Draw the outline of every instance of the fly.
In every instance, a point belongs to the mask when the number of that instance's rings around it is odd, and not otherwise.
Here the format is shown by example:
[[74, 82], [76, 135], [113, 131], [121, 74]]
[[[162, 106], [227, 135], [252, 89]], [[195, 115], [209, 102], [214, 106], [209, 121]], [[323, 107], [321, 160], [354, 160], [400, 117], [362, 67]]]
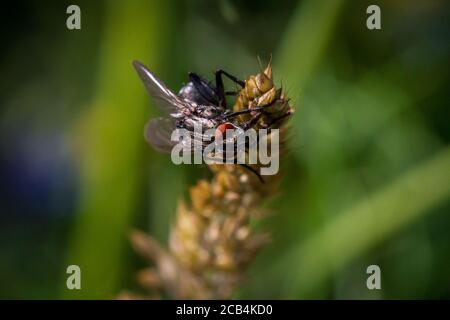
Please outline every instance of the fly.
[[[220, 69], [215, 72], [215, 87], [210, 83], [195, 73], [189, 73], [189, 82], [181, 88], [178, 94], [173, 93], [162, 81], [140, 62], [134, 60], [133, 65], [150, 95], [154, 100], [159, 109], [168, 116], [152, 119], [146, 125], [145, 134], [146, 140], [157, 150], [161, 152], [170, 152], [176, 143], [171, 140], [172, 133], [176, 128], [185, 129], [192, 133], [192, 140], [199, 142], [188, 145], [192, 152], [202, 151], [210, 141], [214, 141], [219, 136], [224, 137], [226, 129], [236, 129], [238, 133], [249, 128], [261, 114], [257, 114], [248, 121], [240, 124], [231, 121], [243, 114], [253, 114], [263, 110], [266, 106], [232, 112], [227, 106], [226, 96], [237, 93], [224, 91], [223, 76], [225, 76], [245, 89], [245, 82]], [[208, 136], [203, 133], [199, 135], [194, 132], [194, 127], [200, 125], [203, 130], [215, 129], [215, 134]], [[243, 166], [255, 173], [261, 179], [260, 175], [250, 166], [243, 164]], [[223, 143], [235, 143], [237, 137], [235, 136]]]

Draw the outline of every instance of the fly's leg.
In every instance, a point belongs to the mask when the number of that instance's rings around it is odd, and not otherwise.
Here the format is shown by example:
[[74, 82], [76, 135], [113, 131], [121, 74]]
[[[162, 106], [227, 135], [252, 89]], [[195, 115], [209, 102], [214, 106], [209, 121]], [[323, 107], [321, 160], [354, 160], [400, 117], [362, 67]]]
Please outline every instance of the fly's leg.
[[224, 119], [222, 120], [233, 118], [238, 116], [242, 114], [245, 114], [250, 113], [255, 111], [259, 111], [263, 110], [264, 107], [255, 107], [257, 108], [250, 109], [246, 109], [229, 113], [221, 115], [221, 119]]
[[[258, 114], [254, 115], [251, 119], [247, 121], [242, 125], [242, 129], [246, 130], [252, 127], [259, 119], [264, 113], [264, 107], [259, 107], [257, 108], [251, 109], [247, 109], [231, 113], [222, 118], [225, 119], [231, 118], [236, 116], [254, 111], [260, 111]], [[269, 128], [277, 122], [291, 115], [293, 113], [289, 111], [284, 114], [274, 119], [268, 124], [265, 125], [266, 128]]]
[[237, 164], [241, 166], [247, 170], [248, 170], [257, 176], [257, 177], [261, 183], [265, 183], [265, 182], [262, 177], [257, 171], [257, 170], [250, 166], [250, 165], [243, 163], [237, 163], [237, 158], [234, 158], [234, 164]]
[[243, 123], [242, 128], [244, 130], [246, 130], [252, 127], [259, 119], [262, 115], [264, 113], [260, 112], [254, 116], [249, 120]]
[[269, 128], [277, 122], [291, 115], [292, 113], [291, 111], [287, 111], [286, 113], [281, 116], [278, 117], [274, 119], [268, 124], [267, 123], [266, 127]]
[[222, 75], [226, 76], [228, 78], [239, 85], [243, 88], [245, 87], [245, 81], [241, 80], [225, 71], [221, 69], [219, 69], [215, 71], [216, 81], [216, 86], [219, 82], [223, 84], [222, 77]]
[[256, 107], [251, 109], [249, 108], [242, 110], [223, 114], [220, 118], [224, 120], [226, 119], [233, 118], [242, 114], [245, 114], [250, 113], [256, 111], [261, 111], [261, 112], [266, 108], [274, 104], [275, 102], [275, 100], [270, 103], [266, 105], [262, 106], [258, 106]]
[[226, 94], [222, 76], [225, 76], [242, 87], [243, 89], [245, 86], [245, 82], [232, 75], [221, 69], [219, 69], [215, 71], [216, 92], [223, 107], [227, 109]]

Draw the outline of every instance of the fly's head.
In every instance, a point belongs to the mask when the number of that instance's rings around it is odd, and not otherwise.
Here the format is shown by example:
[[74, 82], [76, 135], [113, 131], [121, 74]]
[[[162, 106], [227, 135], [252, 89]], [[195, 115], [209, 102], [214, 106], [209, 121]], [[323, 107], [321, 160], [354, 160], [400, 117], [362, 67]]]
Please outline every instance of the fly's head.
[[222, 123], [217, 126], [215, 132], [215, 137], [216, 141], [222, 138], [222, 139], [226, 137], [226, 134], [227, 130], [233, 130], [237, 129], [237, 126], [229, 122], [224, 122], [226, 123]]

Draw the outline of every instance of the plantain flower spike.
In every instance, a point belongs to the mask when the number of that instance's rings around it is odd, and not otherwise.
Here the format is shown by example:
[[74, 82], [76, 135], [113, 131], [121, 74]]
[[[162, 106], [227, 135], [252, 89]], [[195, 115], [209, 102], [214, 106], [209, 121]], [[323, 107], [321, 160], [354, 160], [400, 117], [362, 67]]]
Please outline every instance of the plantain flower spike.
[[[138, 231], [132, 232], [131, 241], [136, 251], [154, 266], [138, 273], [138, 280], [147, 291], [143, 298], [159, 297], [165, 294], [176, 299], [227, 299], [231, 297], [235, 288], [245, 279], [245, 271], [258, 252], [270, 239], [268, 233], [258, 233], [251, 228], [250, 222], [255, 219], [259, 219], [267, 214], [267, 210], [261, 207], [263, 201], [276, 193], [279, 182], [279, 174], [265, 177], [265, 183], [261, 183], [255, 175], [241, 166], [232, 164], [215, 164], [210, 166], [213, 176], [211, 180], [202, 179], [190, 188], [190, 202], [180, 201], [177, 210], [175, 220], [171, 229], [168, 248], [164, 248], [149, 236]], [[245, 82], [245, 87], [238, 93], [233, 109], [237, 111], [266, 105], [265, 111], [253, 126], [256, 130], [267, 127], [280, 129], [280, 158], [284, 155], [284, 141], [286, 137], [285, 121], [294, 111], [280, 89], [276, 88], [273, 81], [271, 62], [263, 71], [248, 78]], [[242, 114], [239, 121], [247, 121], [253, 115]], [[131, 297], [128, 292], [124, 297]], [[258, 164], [251, 166], [258, 168]]]

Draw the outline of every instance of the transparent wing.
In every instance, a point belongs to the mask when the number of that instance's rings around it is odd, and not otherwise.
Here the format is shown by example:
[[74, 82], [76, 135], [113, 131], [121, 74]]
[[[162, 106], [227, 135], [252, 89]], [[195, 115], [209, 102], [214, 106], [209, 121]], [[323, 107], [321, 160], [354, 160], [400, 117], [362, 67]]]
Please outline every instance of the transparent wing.
[[158, 118], [152, 119], [146, 125], [144, 134], [147, 142], [151, 145], [158, 151], [165, 153], [170, 153], [172, 149], [177, 142], [171, 141], [171, 137], [172, 133], [175, 129], [175, 123], [173, 119], [167, 118]]
[[150, 71], [141, 63], [137, 61], [133, 61], [133, 65], [144, 84], [151, 97], [152, 97], [157, 105], [163, 112], [170, 113], [174, 113], [182, 109], [187, 107], [186, 102], [182, 100], [169, 89], [167, 87], [163, 82]]
[[182, 132], [183, 137], [180, 138], [179, 141], [171, 141], [172, 134], [176, 129], [175, 120], [171, 118], [156, 118], [150, 120], [145, 127], [145, 138], [148, 143], [154, 147], [157, 151], [165, 153], [170, 153], [172, 149], [176, 144], [180, 144], [184, 150], [190, 153], [202, 152], [206, 145], [211, 139], [211, 137], [205, 139], [207, 136], [191, 131], [186, 130]]

